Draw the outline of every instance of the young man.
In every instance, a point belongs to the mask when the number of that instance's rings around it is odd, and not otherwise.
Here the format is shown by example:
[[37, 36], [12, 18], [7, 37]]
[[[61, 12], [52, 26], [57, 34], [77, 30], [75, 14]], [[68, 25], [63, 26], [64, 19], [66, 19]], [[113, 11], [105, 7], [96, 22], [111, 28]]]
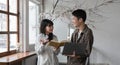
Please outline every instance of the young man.
[[73, 55], [67, 55], [67, 65], [85, 65], [86, 63], [86, 61], [89, 56], [90, 55], [93, 43], [93, 34], [91, 29], [85, 24], [86, 19], [87, 15], [86, 17], [86, 12], [85, 11], [81, 9], [78, 9], [72, 12], [73, 17], [72, 20], [73, 25], [76, 27], [76, 30], [73, 32], [71, 40], [72, 43], [81, 44], [85, 44], [85, 49], [84, 47], [85, 51], [84, 55], [81, 56], [79, 55], [76, 56], [75, 52], [73, 52]]

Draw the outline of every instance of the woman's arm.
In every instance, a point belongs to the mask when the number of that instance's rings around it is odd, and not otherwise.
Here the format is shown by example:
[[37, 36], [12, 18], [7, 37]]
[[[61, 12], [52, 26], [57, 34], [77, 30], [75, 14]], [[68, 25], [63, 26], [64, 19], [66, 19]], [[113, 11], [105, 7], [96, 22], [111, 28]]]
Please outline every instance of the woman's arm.
[[42, 43], [44, 43], [42, 39], [43, 37], [43, 35], [41, 33], [37, 38], [35, 46], [35, 51], [38, 55], [43, 53], [45, 50], [45, 45]]
[[45, 46], [44, 45], [40, 43], [36, 43], [35, 46], [35, 51], [38, 55], [43, 53], [45, 48]]

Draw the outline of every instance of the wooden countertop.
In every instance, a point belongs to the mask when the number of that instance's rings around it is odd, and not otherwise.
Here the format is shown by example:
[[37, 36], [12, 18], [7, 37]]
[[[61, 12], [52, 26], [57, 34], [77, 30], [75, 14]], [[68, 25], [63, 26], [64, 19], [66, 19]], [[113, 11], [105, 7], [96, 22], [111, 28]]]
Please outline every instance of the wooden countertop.
[[7, 56], [3, 57], [0, 58], [0, 63], [7, 63], [14, 62], [20, 60], [22, 60], [28, 57], [35, 55], [35, 52], [25, 52], [23, 53], [18, 53]]

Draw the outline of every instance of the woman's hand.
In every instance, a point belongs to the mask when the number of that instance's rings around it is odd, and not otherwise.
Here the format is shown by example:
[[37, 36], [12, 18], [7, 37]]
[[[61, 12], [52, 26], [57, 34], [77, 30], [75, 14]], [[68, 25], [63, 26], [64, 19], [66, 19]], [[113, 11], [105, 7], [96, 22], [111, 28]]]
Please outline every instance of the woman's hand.
[[44, 43], [44, 45], [48, 42], [50, 41], [45, 39], [40, 39], [40, 43], [41, 41], [43, 45]]
[[53, 51], [57, 51], [57, 47], [56, 49], [54, 46]]

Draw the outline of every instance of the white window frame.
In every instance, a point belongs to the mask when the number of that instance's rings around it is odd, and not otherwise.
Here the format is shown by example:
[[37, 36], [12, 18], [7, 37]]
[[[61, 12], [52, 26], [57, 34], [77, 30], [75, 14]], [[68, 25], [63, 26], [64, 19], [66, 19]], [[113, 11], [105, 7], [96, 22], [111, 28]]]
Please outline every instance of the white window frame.
[[[30, 51], [29, 46], [30, 46], [29, 43], [29, 1], [31, 1], [37, 3], [39, 5], [39, 9], [40, 9], [40, 5], [41, 6], [39, 1], [35, 0], [20, 0], [20, 6], [21, 4], [20, 9], [20, 44], [22, 45], [20, 49], [21, 53], [22, 52]], [[40, 10], [39, 11], [40, 13]]]

